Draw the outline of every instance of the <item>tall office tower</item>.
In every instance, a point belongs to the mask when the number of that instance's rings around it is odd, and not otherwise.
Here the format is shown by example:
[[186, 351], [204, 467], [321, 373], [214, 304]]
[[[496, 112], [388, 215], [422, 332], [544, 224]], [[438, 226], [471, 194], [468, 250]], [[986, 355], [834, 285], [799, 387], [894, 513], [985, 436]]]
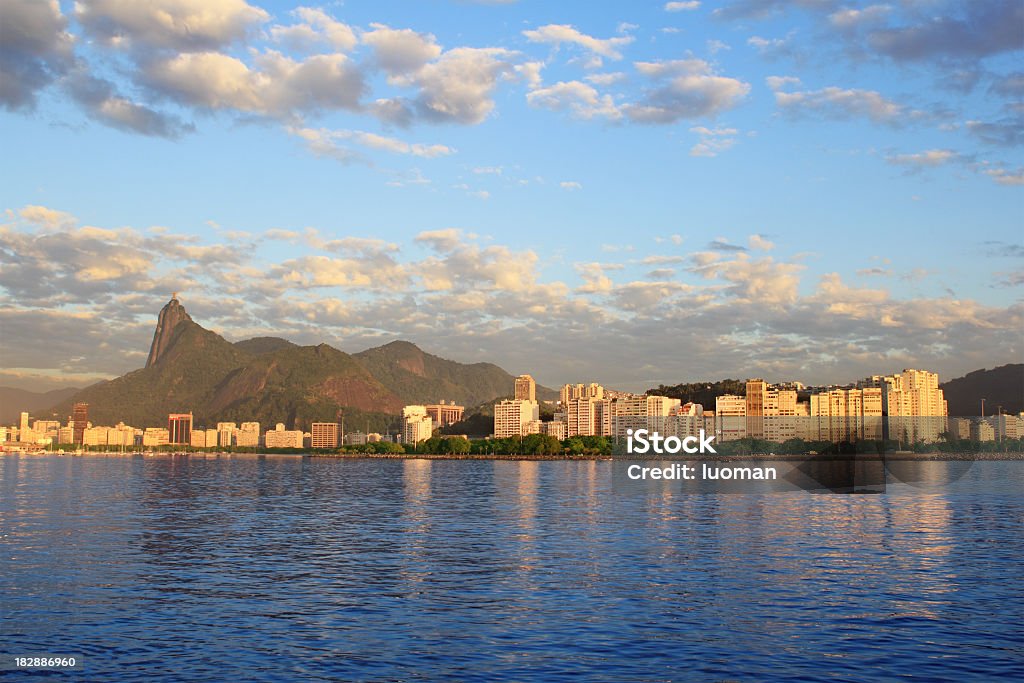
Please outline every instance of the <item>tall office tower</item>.
[[84, 433], [88, 425], [88, 403], [81, 402], [73, 404], [73, 444], [83, 444], [84, 440]]
[[530, 374], [523, 374], [515, 379], [514, 392], [514, 398], [517, 400], [536, 401], [536, 383]]
[[169, 444], [180, 444], [189, 445], [191, 442], [191, 435], [193, 419], [192, 413], [169, 414], [168, 422]]

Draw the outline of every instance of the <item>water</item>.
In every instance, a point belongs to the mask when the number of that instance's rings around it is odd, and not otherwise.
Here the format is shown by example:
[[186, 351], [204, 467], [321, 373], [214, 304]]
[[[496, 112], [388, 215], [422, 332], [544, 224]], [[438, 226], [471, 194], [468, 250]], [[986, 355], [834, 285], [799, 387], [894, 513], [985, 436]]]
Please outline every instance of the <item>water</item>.
[[[1020, 679], [1024, 674], [1024, 462], [979, 462], [948, 486], [890, 485], [884, 495], [628, 493], [616, 489], [609, 462], [539, 462], [344, 460], [285, 457], [30, 457], [0, 456], [0, 654], [76, 654], [85, 659], [85, 672], [62, 675], [92, 681], [467, 680], [471, 681], [584, 680], [632, 681], [719, 680]], [[928, 481], [939, 480], [948, 463], [922, 463]]]

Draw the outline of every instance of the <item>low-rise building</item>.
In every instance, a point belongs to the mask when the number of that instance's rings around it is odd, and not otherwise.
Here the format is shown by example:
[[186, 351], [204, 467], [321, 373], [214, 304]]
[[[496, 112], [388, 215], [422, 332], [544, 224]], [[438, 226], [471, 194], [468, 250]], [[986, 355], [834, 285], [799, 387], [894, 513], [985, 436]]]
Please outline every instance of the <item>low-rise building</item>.
[[264, 443], [267, 448], [303, 448], [303, 441], [304, 433], [300, 430], [286, 430], [283, 423], [278, 423], [273, 430], [268, 430], [264, 436]]

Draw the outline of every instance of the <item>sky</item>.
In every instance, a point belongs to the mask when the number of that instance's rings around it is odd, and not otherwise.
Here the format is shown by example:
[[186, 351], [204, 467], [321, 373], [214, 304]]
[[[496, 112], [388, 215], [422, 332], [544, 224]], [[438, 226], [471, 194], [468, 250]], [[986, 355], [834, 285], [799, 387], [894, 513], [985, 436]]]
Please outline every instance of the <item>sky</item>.
[[1024, 6], [1019, 2], [760, 0], [657, 2], [421, 1], [351, 0], [315, 5], [237, 0], [7, 0], [0, 13], [0, 384], [34, 389], [84, 385], [144, 366], [158, 311], [175, 291], [194, 320], [234, 341], [265, 334], [354, 352], [401, 338], [460, 362], [490, 361], [549, 385], [596, 381], [622, 390], [730, 377], [831, 384], [913, 367], [938, 371], [941, 379], [1024, 359]]

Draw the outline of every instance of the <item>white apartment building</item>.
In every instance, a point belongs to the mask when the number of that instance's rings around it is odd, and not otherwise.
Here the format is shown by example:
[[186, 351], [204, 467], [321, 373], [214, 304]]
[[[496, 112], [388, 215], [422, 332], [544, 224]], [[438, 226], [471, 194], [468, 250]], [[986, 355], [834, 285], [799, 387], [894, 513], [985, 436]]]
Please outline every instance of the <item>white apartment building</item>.
[[[507, 399], [495, 404], [494, 409], [494, 437], [499, 438], [511, 438], [539, 432], [539, 404], [535, 401], [516, 399]], [[536, 431], [531, 431], [536, 427], [530, 424], [537, 421]]]

